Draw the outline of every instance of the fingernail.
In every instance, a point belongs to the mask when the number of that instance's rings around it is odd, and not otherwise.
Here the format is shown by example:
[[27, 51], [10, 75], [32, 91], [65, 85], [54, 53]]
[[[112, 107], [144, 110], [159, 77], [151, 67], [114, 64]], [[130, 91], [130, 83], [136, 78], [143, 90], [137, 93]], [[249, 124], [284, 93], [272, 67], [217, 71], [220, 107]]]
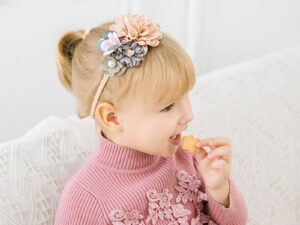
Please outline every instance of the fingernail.
[[196, 147], [200, 147], [202, 145], [199, 143], [200, 142], [196, 143]]
[[211, 151], [210, 147], [206, 146], [201, 147], [208, 153], [212, 152]]

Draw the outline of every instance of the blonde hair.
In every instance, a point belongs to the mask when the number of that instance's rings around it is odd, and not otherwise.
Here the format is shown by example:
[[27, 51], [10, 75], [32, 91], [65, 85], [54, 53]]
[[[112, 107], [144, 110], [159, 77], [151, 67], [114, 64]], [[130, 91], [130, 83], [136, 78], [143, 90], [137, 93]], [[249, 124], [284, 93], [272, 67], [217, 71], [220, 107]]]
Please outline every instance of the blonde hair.
[[[144, 101], [145, 111], [148, 112], [149, 106], [179, 98], [194, 87], [196, 78], [193, 64], [186, 52], [175, 40], [162, 31], [162, 38], [158, 47], [148, 47], [148, 51], [140, 66], [136, 67], [128, 68], [125, 73], [120, 76], [110, 77], [105, 86], [96, 107], [101, 103], [106, 102], [114, 104], [125, 96], [132, 100], [137, 99]], [[81, 119], [89, 116], [89, 112], [98, 87], [103, 76], [103, 72], [100, 68], [100, 61], [102, 54], [97, 48], [97, 43], [103, 36], [105, 32], [109, 31], [109, 26], [115, 22], [107, 22], [90, 30], [89, 34], [85, 40], [81, 40], [84, 30], [72, 31], [65, 33], [58, 42], [56, 57], [58, 75], [62, 85], [78, 99], [77, 114]]]

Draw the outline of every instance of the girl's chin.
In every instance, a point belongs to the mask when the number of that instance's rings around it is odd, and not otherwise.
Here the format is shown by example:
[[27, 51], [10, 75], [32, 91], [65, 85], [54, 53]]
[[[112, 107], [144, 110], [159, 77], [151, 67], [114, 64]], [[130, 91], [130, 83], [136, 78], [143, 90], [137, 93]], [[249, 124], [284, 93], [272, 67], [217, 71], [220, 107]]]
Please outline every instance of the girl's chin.
[[177, 152], [178, 148], [179, 147], [175, 145], [171, 145], [171, 147], [167, 154], [168, 154], [167, 157], [171, 156]]

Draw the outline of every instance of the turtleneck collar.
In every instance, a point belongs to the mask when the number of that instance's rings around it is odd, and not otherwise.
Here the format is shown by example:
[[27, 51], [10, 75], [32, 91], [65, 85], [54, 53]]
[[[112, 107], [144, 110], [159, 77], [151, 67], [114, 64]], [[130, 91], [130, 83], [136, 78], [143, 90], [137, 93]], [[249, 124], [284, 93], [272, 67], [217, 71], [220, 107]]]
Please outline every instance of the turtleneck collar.
[[135, 170], [150, 167], [157, 163], [162, 156], [157, 155], [153, 155], [146, 153], [127, 147], [116, 144], [104, 137], [101, 132], [99, 141], [98, 148], [95, 155], [95, 160], [106, 167], [123, 170]]

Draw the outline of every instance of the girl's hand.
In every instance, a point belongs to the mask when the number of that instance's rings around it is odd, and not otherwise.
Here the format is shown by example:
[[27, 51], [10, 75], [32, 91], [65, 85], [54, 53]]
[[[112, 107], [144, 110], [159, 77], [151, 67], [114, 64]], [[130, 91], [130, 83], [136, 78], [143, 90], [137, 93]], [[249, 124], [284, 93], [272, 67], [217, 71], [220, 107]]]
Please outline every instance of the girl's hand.
[[[229, 189], [229, 184], [228, 180], [230, 175], [231, 169], [231, 140], [226, 137], [218, 137], [214, 138], [207, 138], [202, 140], [196, 143], [196, 147], [203, 149], [198, 155], [199, 167], [200, 173], [202, 174], [205, 184], [210, 191], [215, 192], [223, 190]], [[205, 146], [209, 146], [211, 150], [208, 154], [202, 147]]]

